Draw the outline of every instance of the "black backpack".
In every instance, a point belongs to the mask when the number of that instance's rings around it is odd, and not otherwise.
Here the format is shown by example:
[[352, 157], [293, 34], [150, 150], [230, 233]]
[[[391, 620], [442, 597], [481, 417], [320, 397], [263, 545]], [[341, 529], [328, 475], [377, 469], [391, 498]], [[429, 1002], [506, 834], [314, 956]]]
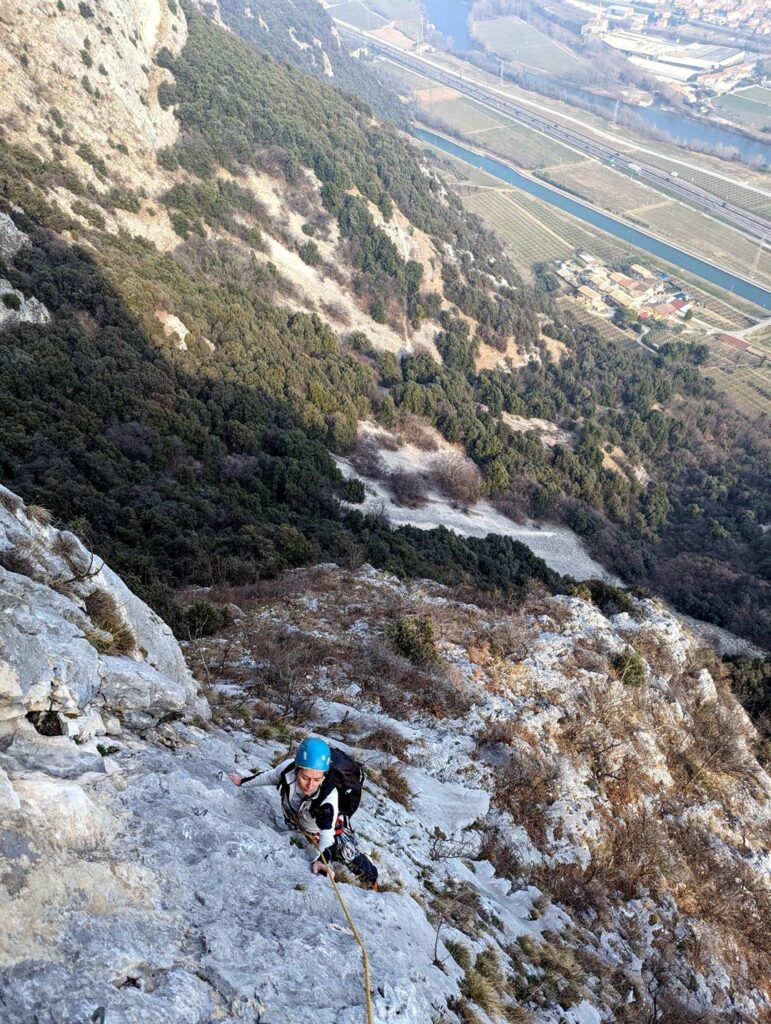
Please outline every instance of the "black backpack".
[[[318, 793], [313, 799], [314, 805], [321, 804], [335, 788], [338, 792], [338, 807], [339, 813], [348, 817], [352, 816], [358, 808], [361, 801], [364, 777], [363, 768], [356, 760], [336, 747], [331, 747], [331, 764]], [[283, 791], [287, 787], [285, 776], [296, 768], [294, 762], [285, 769], [278, 787]]]
[[322, 785], [320, 795], [321, 802], [335, 787], [338, 792], [338, 801], [339, 813], [349, 817], [353, 815], [360, 805], [362, 795], [364, 776], [364, 771], [361, 765], [353, 758], [338, 748], [331, 747], [331, 761], [330, 768]]

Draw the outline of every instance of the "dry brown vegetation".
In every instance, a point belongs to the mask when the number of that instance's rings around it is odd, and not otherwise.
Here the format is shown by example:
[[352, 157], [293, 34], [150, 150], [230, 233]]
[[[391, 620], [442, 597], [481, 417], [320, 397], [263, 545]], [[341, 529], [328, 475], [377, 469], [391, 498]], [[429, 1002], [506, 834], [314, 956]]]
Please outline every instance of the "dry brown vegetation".
[[426, 481], [422, 475], [401, 470], [397, 470], [388, 474], [386, 478], [386, 483], [396, 504], [405, 507], [415, 509], [425, 506], [428, 501], [428, 490]]
[[430, 475], [431, 479], [441, 493], [460, 506], [472, 506], [483, 496], [485, 488], [481, 474], [476, 465], [459, 454], [448, 453], [437, 457], [432, 461]]

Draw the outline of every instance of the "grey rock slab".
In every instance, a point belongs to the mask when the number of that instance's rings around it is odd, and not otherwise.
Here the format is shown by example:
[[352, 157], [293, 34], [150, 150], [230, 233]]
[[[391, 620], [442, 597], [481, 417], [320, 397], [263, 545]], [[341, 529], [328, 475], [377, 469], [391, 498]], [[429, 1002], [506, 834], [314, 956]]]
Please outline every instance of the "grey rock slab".
[[0, 213], [0, 257], [4, 260], [9, 260], [13, 258], [24, 245], [30, 244], [29, 237], [17, 227], [15, 223], [9, 215], [5, 213]]
[[0, 568], [0, 706], [21, 707], [21, 713], [31, 710], [48, 710], [53, 702], [56, 710], [70, 710], [76, 712], [91, 700], [99, 680], [97, 669], [99, 655], [84, 637], [85, 617], [69, 599], [39, 582]]
[[[124, 656], [104, 656], [98, 668], [102, 679], [99, 688], [99, 701], [103, 704], [107, 714], [114, 714], [125, 720], [131, 718], [133, 712], [144, 712], [154, 720], [172, 712], [181, 712], [194, 707], [196, 698], [195, 687], [191, 677], [173, 678], [164, 675], [145, 662], [139, 662]], [[144, 718], [138, 721], [144, 726]]]
[[74, 779], [87, 772], [105, 773], [103, 759], [98, 752], [77, 744], [72, 739], [62, 736], [47, 737], [37, 733], [30, 723], [24, 721], [0, 750], [0, 762], [10, 771], [28, 770], [43, 772], [47, 775], [62, 779]]

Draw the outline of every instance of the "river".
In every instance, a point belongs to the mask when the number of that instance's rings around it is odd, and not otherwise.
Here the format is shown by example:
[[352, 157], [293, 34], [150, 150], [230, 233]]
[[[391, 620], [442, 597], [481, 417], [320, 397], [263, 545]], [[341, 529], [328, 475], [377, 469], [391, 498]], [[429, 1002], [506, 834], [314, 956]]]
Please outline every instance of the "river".
[[413, 133], [422, 140], [554, 206], [674, 265], [742, 297], [766, 309], [771, 310], [771, 292], [679, 249], [563, 193], [518, 172], [508, 165], [490, 156], [483, 156], [455, 142], [429, 131], [415, 128]]
[[[722, 146], [737, 150], [744, 160], [760, 157], [771, 167], [771, 143], [755, 140], [726, 128], [702, 123], [677, 112], [654, 105], [646, 107], [620, 103], [618, 115], [628, 114], [659, 132], [665, 133], [672, 139], [690, 143], [696, 142], [715, 147]], [[454, 50], [459, 53], [480, 49], [480, 45], [471, 38], [466, 21], [472, 8], [469, 0], [421, 0], [429, 19], [439, 31], [452, 39]], [[569, 90], [548, 78], [524, 70], [520, 67], [524, 80], [520, 83], [526, 88], [530, 82], [534, 93], [545, 86], [548, 91], [564, 91], [580, 97], [599, 111], [611, 117], [615, 114], [616, 103], [613, 99], [571, 86]]]

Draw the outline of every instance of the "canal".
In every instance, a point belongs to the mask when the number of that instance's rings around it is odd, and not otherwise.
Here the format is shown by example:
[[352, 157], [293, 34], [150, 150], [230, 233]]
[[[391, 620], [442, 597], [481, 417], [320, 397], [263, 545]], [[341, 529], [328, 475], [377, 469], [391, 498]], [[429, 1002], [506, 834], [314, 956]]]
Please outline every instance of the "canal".
[[500, 179], [582, 220], [670, 263], [771, 311], [771, 292], [755, 284], [684, 251], [593, 207], [518, 172], [508, 165], [492, 157], [479, 154], [458, 143], [427, 130], [414, 128], [413, 132], [419, 139]]
[[[643, 122], [656, 132], [667, 134], [670, 139], [688, 144], [695, 143], [736, 150], [743, 160], [762, 159], [771, 167], [771, 143], [757, 140], [717, 125], [706, 124], [673, 110], [663, 108], [655, 104], [647, 107], [620, 103], [619, 114], [626, 112], [639, 122]], [[467, 20], [471, 10], [471, 3], [466, 0], [421, 0], [430, 21], [444, 35], [452, 39], [453, 49], [457, 54], [482, 48], [469, 34]], [[616, 100], [574, 86], [567, 87], [527, 69], [521, 65], [516, 65], [518, 72], [517, 83], [535, 92], [544, 91], [548, 94], [564, 93], [566, 101], [569, 93], [580, 97], [597, 111], [612, 119], [616, 116]]]

